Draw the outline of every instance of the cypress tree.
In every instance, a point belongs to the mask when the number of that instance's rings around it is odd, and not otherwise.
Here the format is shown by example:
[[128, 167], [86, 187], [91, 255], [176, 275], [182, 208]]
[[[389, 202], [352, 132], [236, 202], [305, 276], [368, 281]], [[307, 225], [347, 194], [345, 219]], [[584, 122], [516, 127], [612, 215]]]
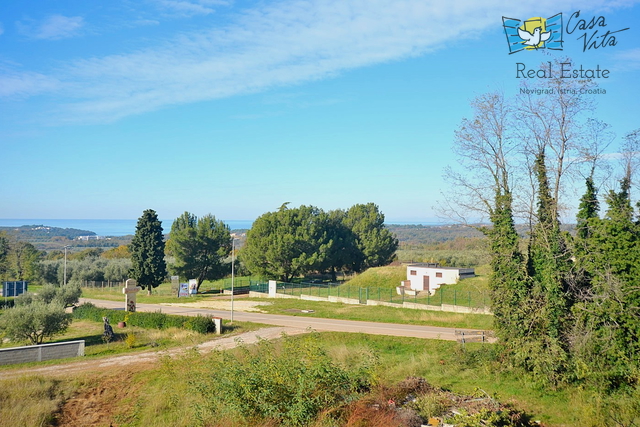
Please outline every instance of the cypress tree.
[[135, 279], [142, 288], [147, 288], [148, 294], [151, 294], [151, 290], [161, 284], [164, 280], [167, 274], [166, 265], [164, 258], [164, 252], [163, 229], [155, 211], [150, 209], [144, 211], [137, 224], [136, 231], [130, 246], [131, 258], [133, 266], [130, 272], [131, 278]]

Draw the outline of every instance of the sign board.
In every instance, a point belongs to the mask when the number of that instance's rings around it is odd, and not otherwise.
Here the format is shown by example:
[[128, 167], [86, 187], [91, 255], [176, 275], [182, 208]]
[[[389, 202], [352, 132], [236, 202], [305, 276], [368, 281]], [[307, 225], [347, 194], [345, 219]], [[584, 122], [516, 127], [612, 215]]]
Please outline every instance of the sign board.
[[197, 294], [197, 280], [195, 279], [190, 279], [189, 282], [189, 290], [190, 294], [194, 295]]
[[9, 281], [7, 282], [3, 282], [2, 291], [2, 297], [14, 297], [26, 292], [28, 287], [28, 281]]
[[180, 283], [178, 297], [188, 297], [189, 295], [189, 284], [187, 283]]
[[179, 281], [179, 276], [171, 276], [171, 289], [173, 293], [178, 293], [180, 284]]

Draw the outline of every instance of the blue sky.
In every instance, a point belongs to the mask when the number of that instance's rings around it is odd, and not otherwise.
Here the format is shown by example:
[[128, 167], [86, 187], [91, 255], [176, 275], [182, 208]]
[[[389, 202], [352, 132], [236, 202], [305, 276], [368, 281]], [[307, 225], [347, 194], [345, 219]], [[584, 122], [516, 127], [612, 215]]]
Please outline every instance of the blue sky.
[[[43, 218], [134, 219], [145, 209], [156, 209], [161, 219], [173, 219], [186, 210], [199, 215], [210, 213], [221, 219], [252, 219], [289, 201], [291, 205], [310, 204], [326, 209], [347, 208], [356, 203], [376, 202], [389, 221], [438, 222], [434, 209], [447, 191], [442, 177], [444, 166], [456, 162], [451, 149], [455, 129], [470, 112], [469, 101], [479, 94], [498, 89], [511, 96], [517, 92], [516, 62], [532, 67], [555, 56], [568, 55], [586, 68], [608, 68], [611, 78], [598, 80], [606, 94], [597, 96], [599, 118], [611, 124], [618, 137], [639, 127], [640, 96], [640, 4], [635, 1], [552, 1], [524, 2], [500, 1], [331, 1], [115, 0], [108, 2], [11, 0], [0, 3], [0, 145], [3, 171], [0, 175], [0, 218]], [[501, 16], [523, 19], [562, 12], [566, 19], [577, 9], [584, 18], [605, 16], [607, 27], [599, 31], [629, 29], [617, 34], [617, 45], [583, 52], [580, 32], [565, 36], [564, 52], [520, 52], [509, 56]], [[609, 150], [615, 154], [619, 137]]]

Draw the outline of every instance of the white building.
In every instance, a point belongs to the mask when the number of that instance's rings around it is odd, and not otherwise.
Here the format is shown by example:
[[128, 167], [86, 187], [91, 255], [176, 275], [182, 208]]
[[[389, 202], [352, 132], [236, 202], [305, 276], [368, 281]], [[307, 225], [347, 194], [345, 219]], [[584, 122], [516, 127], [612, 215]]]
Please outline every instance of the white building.
[[462, 279], [476, 276], [473, 268], [465, 268], [443, 267], [436, 263], [415, 263], [407, 265], [407, 280], [403, 282], [403, 287], [418, 291], [429, 291], [432, 296], [440, 286], [446, 284], [454, 284]]

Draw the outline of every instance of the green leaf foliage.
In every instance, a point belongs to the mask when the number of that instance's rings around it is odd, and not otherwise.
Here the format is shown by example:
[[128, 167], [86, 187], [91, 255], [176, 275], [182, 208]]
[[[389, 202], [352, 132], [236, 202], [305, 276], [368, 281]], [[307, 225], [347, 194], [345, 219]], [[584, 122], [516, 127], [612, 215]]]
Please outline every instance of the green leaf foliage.
[[98, 322], [102, 322], [103, 317], [107, 317], [113, 324], [124, 321], [129, 325], [149, 329], [165, 329], [173, 327], [183, 329], [194, 331], [202, 334], [215, 332], [215, 325], [210, 318], [202, 316], [191, 317], [189, 316], [169, 315], [159, 312], [127, 312], [120, 310], [114, 310], [99, 308], [89, 303], [85, 303], [76, 308], [73, 312], [73, 319], [84, 319]]
[[42, 344], [43, 340], [65, 331], [71, 322], [71, 315], [66, 313], [64, 307], [60, 304], [55, 302], [49, 303], [42, 301], [34, 301], [29, 304], [17, 305], [14, 308], [6, 309], [0, 319], [0, 330], [4, 331], [5, 335], [14, 340], [19, 341], [27, 340], [32, 344]]
[[185, 212], [182, 216], [176, 219], [173, 224], [167, 246], [167, 251], [175, 258], [175, 262], [169, 266], [173, 273], [189, 279], [196, 279], [198, 290], [203, 280], [215, 280], [225, 277], [231, 269], [225, 260], [230, 253], [232, 245], [229, 227], [223, 222], [210, 215], [206, 215], [198, 219], [195, 215]]
[[289, 208], [285, 203], [278, 211], [265, 213], [257, 219], [247, 234], [247, 241], [240, 255], [243, 262], [252, 274], [281, 280], [287, 282], [295, 277], [312, 272], [331, 273], [335, 280], [336, 271], [361, 271], [369, 267], [385, 265], [394, 259], [398, 242], [391, 232], [384, 227], [384, 216], [375, 204], [371, 203], [366, 205], [356, 205], [347, 211], [339, 210], [326, 212], [313, 206], [301, 206], [297, 208]]
[[224, 418], [234, 420], [234, 425], [243, 426], [266, 425], [299, 426], [310, 425], [321, 411], [331, 408], [335, 412], [371, 389], [374, 384], [374, 369], [377, 360], [370, 354], [353, 355], [351, 364], [347, 367], [336, 364], [321, 346], [315, 333], [300, 339], [292, 339], [285, 335], [280, 345], [264, 340], [251, 347], [243, 345], [235, 354], [219, 351], [199, 361], [203, 373], [191, 382], [192, 392], [202, 397], [201, 404], [196, 405], [197, 416], [204, 424]]
[[164, 252], [163, 229], [155, 211], [151, 210], [145, 210], [139, 219], [136, 228], [136, 232], [132, 240], [130, 247], [132, 266], [130, 273], [131, 278], [135, 279], [142, 288], [147, 288], [148, 292], [162, 283], [167, 274], [166, 264], [164, 258]]

